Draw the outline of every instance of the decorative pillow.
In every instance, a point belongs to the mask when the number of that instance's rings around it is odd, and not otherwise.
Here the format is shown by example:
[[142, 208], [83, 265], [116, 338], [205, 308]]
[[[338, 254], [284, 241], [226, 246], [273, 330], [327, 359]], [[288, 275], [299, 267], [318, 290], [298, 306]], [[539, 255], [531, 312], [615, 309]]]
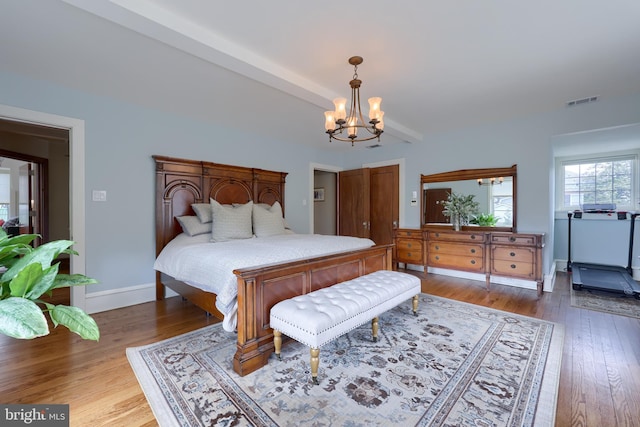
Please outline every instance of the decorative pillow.
[[176, 218], [182, 228], [183, 232], [192, 237], [200, 234], [211, 233], [212, 229], [212, 225], [211, 222], [204, 224], [199, 220], [197, 216], [182, 216]]
[[252, 214], [254, 234], [258, 237], [263, 237], [275, 235], [284, 234], [285, 230], [284, 222], [282, 214], [282, 209], [280, 203], [276, 201], [273, 205], [268, 208], [266, 208], [260, 205], [254, 205]]
[[215, 200], [211, 198], [212, 222], [212, 237], [211, 241], [218, 242], [236, 239], [244, 239], [253, 237], [252, 228], [252, 218], [253, 202], [251, 201], [243, 205], [222, 205]]
[[212, 209], [210, 203], [195, 203], [191, 205], [191, 206], [201, 223], [207, 223], [212, 222]]

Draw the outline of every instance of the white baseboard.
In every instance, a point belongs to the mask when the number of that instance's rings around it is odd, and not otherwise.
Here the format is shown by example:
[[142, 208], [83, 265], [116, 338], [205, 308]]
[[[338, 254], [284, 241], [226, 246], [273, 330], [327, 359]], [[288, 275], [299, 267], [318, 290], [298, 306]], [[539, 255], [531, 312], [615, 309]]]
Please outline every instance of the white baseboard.
[[[150, 283], [130, 287], [104, 291], [89, 293], [85, 293], [85, 311], [89, 314], [101, 312], [130, 306], [148, 302], [155, 301], [155, 283]], [[167, 288], [165, 297], [177, 296], [178, 294]]]
[[[475, 273], [438, 268], [428, 267], [427, 272], [429, 273], [445, 275], [447, 276], [480, 281], [485, 282], [486, 274]], [[528, 289], [537, 290], [537, 283], [534, 281], [498, 276], [490, 276], [490, 283], [506, 285]], [[553, 282], [547, 283], [547, 277], [545, 276], [543, 284], [543, 291], [551, 292], [553, 288]], [[555, 280], [555, 274], [554, 276], [548, 280]]]

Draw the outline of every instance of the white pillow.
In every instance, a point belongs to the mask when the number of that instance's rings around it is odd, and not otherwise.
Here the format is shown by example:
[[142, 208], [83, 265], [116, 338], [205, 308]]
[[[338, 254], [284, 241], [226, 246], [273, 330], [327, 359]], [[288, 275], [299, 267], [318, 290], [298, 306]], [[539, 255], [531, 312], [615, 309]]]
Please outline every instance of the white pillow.
[[212, 225], [211, 222], [204, 224], [199, 220], [197, 216], [182, 216], [176, 218], [182, 228], [183, 232], [192, 237], [200, 234], [211, 233], [212, 229]]
[[254, 234], [258, 237], [263, 237], [275, 235], [284, 234], [285, 230], [284, 222], [280, 203], [276, 201], [273, 205], [267, 208], [257, 204], [253, 206], [253, 228]]
[[191, 205], [191, 206], [199, 220], [203, 223], [208, 223], [212, 221], [212, 211], [210, 203], [195, 203]]
[[214, 199], [210, 199], [212, 214], [212, 236], [211, 241], [216, 242], [226, 241], [236, 239], [245, 239], [253, 237], [252, 230], [252, 214], [253, 202], [251, 201], [243, 205], [223, 205], [219, 203]]

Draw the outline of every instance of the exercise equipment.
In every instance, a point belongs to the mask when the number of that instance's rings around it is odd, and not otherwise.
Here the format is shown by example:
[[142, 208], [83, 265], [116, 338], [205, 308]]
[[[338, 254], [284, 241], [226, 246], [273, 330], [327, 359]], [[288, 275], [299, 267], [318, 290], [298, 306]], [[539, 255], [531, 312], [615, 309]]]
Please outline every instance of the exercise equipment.
[[[640, 214], [635, 213], [631, 214], [629, 241], [628, 262], [626, 267], [600, 264], [573, 262], [571, 260], [571, 223], [573, 212], [568, 212], [568, 256], [567, 271], [572, 274], [572, 286], [574, 290], [588, 289], [608, 292], [621, 293], [640, 299], [640, 285], [632, 277], [632, 271], [631, 267], [633, 254], [634, 233], [636, 217]], [[620, 215], [617, 218], [622, 219]]]

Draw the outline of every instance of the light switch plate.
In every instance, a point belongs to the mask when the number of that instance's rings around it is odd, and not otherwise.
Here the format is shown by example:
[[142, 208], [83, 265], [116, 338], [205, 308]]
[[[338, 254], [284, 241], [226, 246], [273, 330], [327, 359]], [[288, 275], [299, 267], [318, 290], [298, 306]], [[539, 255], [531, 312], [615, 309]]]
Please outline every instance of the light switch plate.
[[106, 192], [105, 190], [93, 190], [92, 195], [92, 200], [95, 201], [102, 201], [102, 202], [106, 201], [107, 197]]

